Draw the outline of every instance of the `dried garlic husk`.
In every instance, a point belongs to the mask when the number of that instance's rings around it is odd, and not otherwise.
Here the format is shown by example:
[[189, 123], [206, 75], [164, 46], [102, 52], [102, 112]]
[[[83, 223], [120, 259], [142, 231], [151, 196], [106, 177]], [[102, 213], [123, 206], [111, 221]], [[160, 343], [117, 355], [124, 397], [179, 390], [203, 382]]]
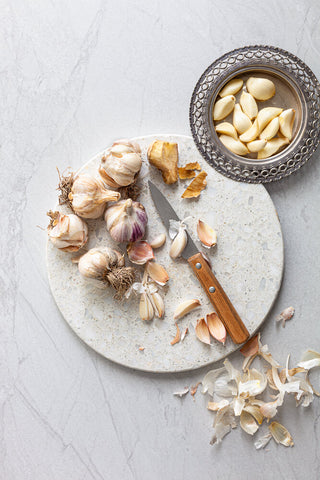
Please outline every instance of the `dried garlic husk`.
[[193, 300], [189, 300], [185, 301], [178, 306], [175, 311], [173, 316], [174, 320], [177, 320], [181, 318], [194, 309], [201, 305], [200, 301], [197, 299], [191, 299]]
[[163, 246], [166, 241], [166, 234], [164, 233], [157, 235], [153, 240], [149, 242], [150, 246], [155, 249], [160, 247]]
[[139, 240], [144, 236], [146, 227], [148, 220], [147, 214], [144, 207], [141, 203], [133, 201], [130, 199], [120, 201], [107, 208], [104, 217], [107, 225], [107, 229], [115, 242], [135, 242]]
[[274, 440], [279, 444], [279, 443], [287, 447], [290, 447], [294, 445], [294, 443], [292, 437], [287, 429], [282, 425], [278, 422], [274, 421], [268, 427], [272, 436], [273, 436]]
[[274, 83], [270, 80], [264, 78], [250, 77], [246, 83], [246, 87], [248, 91], [252, 96], [258, 100], [267, 100], [275, 95], [275, 87]]
[[202, 190], [206, 187], [207, 183], [206, 178], [207, 174], [205, 171], [201, 171], [194, 179], [187, 188], [181, 196], [183, 198], [194, 198], [199, 196]]
[[224, 436], [230, 432], [232, 428], [236, 428], [237, 425], [235, 419], [234, 413], [232, 407], [229, 405], [227, 405], [219, 410], [218, 411], [214, 422], [215, 434], [209, 444], [220, 443]]
[[248, 143], [247, 142], [247, 147], [250, 152], [255, 153], [259, 152], [261, 150], [266, 147], [267, 141], [268, 140], [260, 139], [259, 140], [255, 140]]
[[197, 231], [198, 237], [201, 242], [205, 247], [209, 248], [215, 246], [217, 243], [217, 235], [215, 230], [207, 224], [201, 220], [198, 220], [197, 227]]
[[166, 184], [170, 184], [175, 183], [178, 179], [178, 166], [177, 168], [179, 158], [178, 153], [178, 144], [157, 140], [151, 144], [148, 149], [147, 155], [149, 163], [153, 165], [157, 168], [162, 172], [162, 178]]
[[225, 399], [222, 400], [218, 402], [208, 402], [207, 406], [208, 410], [213, 411], [217, 411], [229, 405], [229, 401]]
[[213, 120], [216, 121], [222, 120], [230, 114], [234, 108], [235, 104], [235, 97], [232, 95], [227, 95], [216, 102], [213, 108]]
[[258, 338], [258, 334], [251, 338], [250, 338], [240, 350], [240, 351], [245, 357], [249, 357], [257, 354], [259, 349]]
[[264, 148], [258, 152], [258, 159], [263, 159], [268, 158], [275, 154], [283, 147], [289, 144], [289, 140], [286, 138], [274, 138], [270, 140], [269, 140]]
[[263, 416], [268, 419], [273, 418], [277, 413], [277, 407], [282, 405], [283, 403], [284, 396], [284, 392], [279, 392], [279, 395], [278, 395], [276, 400], [272, 402], [267, 402], [260, 406], [260, 411]]
[[201, 170], [201, 167], [199, 163], [197, 162], [191, 162], [189, 163], [188, 163], [183, 167], [178, 168], [178, 172], [180, 180], [181, 179], [187, 179], [194, 178], [196, 175], [195, 170]]
[[213, 338], [221, 343], [225, 344], [226, 337], [227, 333], [224, 325], [218, 316], [215, 312], [206, 315], [206, 318], [207, 324], [210, 334]]
[[233, 79], [226, 84], [219, 93], [219, 96], [223, 98], [229, 95], [235, 95], [239, 92], [243, 85], [243, 80], [239, 78], [234, 78], [236, 79]]
[[63, 214], [59, 212], [53, 212], [50, 210], [47, 214], [51, 219], [51, 220], [47, 228], [48, 235], [53, 245], [62, 251], [73, 252], [77, 251], [85, 245], [88, 239], [88, 228], [86, 222], [75, 214]]
[[238, 388], [239, 394], [244, 394], [248, 396], [255, 396], [261, 394], [265, 389], [267, 385], [267, 377], [261, 372], [255, 369], [252, 369], [248, 371], [247, 379], [245, 378], [239, 382]]
[[217, 369], [211, 370], [206, 374], [202, 381], [202, 393], [208, 393], [212, 398], [216, 395], [219, 397], [224, 397], [228, 398], [237, 395], [237, 388], [233, 385], [229, 383], [230, 377], [226, 368], [222, 367]]
[[107, 190], [101, 181], [91, 176], [83, 174], [79, 174], [74, 180], [68, 197], [72, 204], [72, 208], [76, 214], [84, 218], [88, 218], [95, 219], [100, 217], [103, 213], [107, 202], [119, 200], [120, 196], [118, 192]]
[[154, 309], [151, 301], [149, 297], [146, 293], [142, 293], [140, 298], [139, 309], [140, 318], [144, 321], [151, 321], [154, 315]]
[[238, 135], [236, 130], [234, 126], [231, 123], [227, 122], [223, 122], [217, 125], [216, 125], [215, 129], [218, 133], [230, 136], [236, 140], [238, 139]]
[[151, 246], [145, 241], [136, 241], [138, 242], [131, 243], [128, 245], [127, 250], [128, 257], [131, 262], [140, 265], [142, 265], [146, 263], [150, 260], [154, 259], [154, 254]]
[[259, 127], [257, 119], [255, 119], [255, 120], [249, 130], [248, 130], [241, 135], [240, 136], [239, 138], [241, 142], [253, 142], [257, 137], [259, 133]]
[[235, 104], [233, 114], [233, 124], [235, 128], [238, 132], [240, 134], [242, 134], [249, 130], [252, 126], [252, 123], [248, 116], [243, 112], [240, 106], [240, 104]]
[[173, 393], [174, 396], [177, 396], [181, 398], [186, 395], [189, 391], [189, 387], [185, 387], [182, 391], [178, 391]]
[[236, 140], [232, 137], [227, 135], [220, 135], [219, 138], [226, 148], [231, 151], [237, 155], [242, 156], [248, 154], [249, 152], [245, 144], [243, 144], [240, 140]]
[[253, 96], [249, 93], [245, 91], [243, 91], [240, 98], [239, 102], [242, 109], [244, 113], [248, 116], [250, 120], [254, 119], [257, 116], [258, 112], [258, 107], [256, 102]]
[[303, 369], [309, 370], [315, 367], [320, 367], [320, 353], [317, 352], [311, 349], [308, 349], [303, 355], [300, 362], [298, 363], [298, 367], [305, 368]]
[[127, 186], [133, 183], [141, 168], [142, 163], [141, 156], [141, 151], [139, 145], [126, 139], [123, 139], [113, 143], [113, 145], [102, 155], [99, 172], [104, 182], [111, 187], [116, 188]]
[[146, 271], [147, 273], [152, 279], [153, 280], [160, 285], [164, 286], [168, 281], [169, 280], [169, 276], [167, 272], [164, 267], [157, 263], [153, 261], [149, 261], [147, 262]]
[[264, 129], [260, 134], [259, 138], [267, 141], [272, 139], [277, 133], [279, 129], [279, 117], [275, 117]]
[[268, 444], [272, 437], [273, 436], [269, 433], [264, 435], [254, 442], [255, 448], [258, 450], [265, 447]]
[[282, 327], [285, 327], [285, 322], [293, 317], [295, 311], [294, 307], [290, 306], [281, 312], [280, 315], [277, 316], [276, 319], [277, 322], [281, 321], [282, 323]]
[[240, 425], [243, 430], [247, 433], [251, 435], [253, 435], [259, 428], [255, 420], [251, 414], [244, 410], [241, 412], [240, 419]]
[[205, 318], [202, 318], [198, 320], [195, 328], [195, 332], [198, 339], [202, 342], [209, 345], [211, 344], [210, 341], [210, 335], [208, 327], [204, 319]]
[[279, 119], [280, 132], [286, 137], [290, 140], [292, 139], [292, 132], [294, 121], [295, 115], [295, 111], [293, 108], [285, 110], [280, 114]]
[[253, 405], [249, 403], [249, 404], [245, 406], [243, 410], [251, 415], [257, 422], [260, 426], [262, 424], [263, 420], [264, 419], [259, 406]]
[[171, 245], [169, 254], [172, 259], [175, 259], [179, 257], [183, 251], [187, 243], [187, 238], [186, 227], [185, 223], [186, 219], [185, 219], [180, 222], [175, 220], [170, 220], [169, 223], [170, 224], [169, 231], [169, 237], [174, 240]]
[[261, 133], [268, 124], [270, 122], [276, 117], [280, 115], [281, 114], [283, 110], [282, 108], [272, 107], [266, 107], [262, 109], [258, 112], [257, 119], [256, 118], [258, 125], [259, 129], [259, 133]]
[[176, 322], [175, 326], [176, 324], [176, 335], [174, 339], [170, 342], [171, 344], [172, 345], [173, 345], [179, 342], [181, 338], [181, 335], [179, 327]]

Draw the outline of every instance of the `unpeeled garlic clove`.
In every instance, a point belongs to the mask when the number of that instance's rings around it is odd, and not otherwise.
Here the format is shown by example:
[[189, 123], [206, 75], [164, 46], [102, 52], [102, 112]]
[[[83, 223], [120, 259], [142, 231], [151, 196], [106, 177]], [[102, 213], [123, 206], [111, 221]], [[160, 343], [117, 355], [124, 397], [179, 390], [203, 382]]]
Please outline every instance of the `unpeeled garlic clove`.
[[154, 311], [156, 315], [158, 318], [162, 318], [164, 315], [165, 311], [165, 307], [163, 299], [159, 293], [157, 292], [155, 292], [150, 294], [150, 299], [153, 305]]
[[248, 116], [250, 120], [254, 119], [257, 116], [258, 112], [258, 107], [256, 102], [253, 96], [249, 93], [245, 91], [243, 91], [240, 98], [240, 105], [244, 113]]
[[267, 125], [269, 122], [282, 113], [283, 109], [282, 108], [272, 107], [267, 107], [260, 110], [257, 116], [257, 120], [259, 129], [259, 133], [261, 133]]
[[174, 239], [171, 245], [169, 254], [172, 259], [175, 259], [179, 257], [183, 251], [187, 243], [187, 234], [184, 227], [182, 226], [181, 226], [178, 233]]
[[220, 140], [227, 149], [236, 154], [241, 156], [245, 155], [249, 153], [247, 148], [240, 140], [236, 140], [233, 138], [227, 135], [220, 135], [219, 138]]
[[149, 242], [150, 246], [155, 249], [158, 248], [160, 248], [166, 241], [166, 234], [164, 233], [157, 235], [153, 240]]
[[264, 129], [260, 134], [259, 138], [262, 139], [267, 140], [267, 141], [272, 139], [277, 133], [279, 129], [279, 117], [275, 117]]
[[222, 343], [225, 344], [226, 337], [227, 333], [224, 325], [218, 316], [215, 312], [206, 315], [206, 319], [208, 328], [210, 333], [213, 338]]
[[181, 318], [194, 309], [201, 305], [200, 301], [197, 299], [192, 299], [183, 302], [177, 307], [175, 311], [173, 316], [174, 320], [177, 320]]
[[236, 98], [232, 95], [227, 95], [216, 102], [213, 109], [213, 120], [216, 121], [221, 120], [228, 116], [232, 111], [234, 109], [235, 103]]
[[259, 127], [257, 119], [255, 119], [255, 120], [250, 128], [244, 133], [239, 137], [240, 141], [246, 143], [254, 141], [257, 137], [259, 133]]
[[279, 119], [280, 131], [282, 134], [290, 140], [292, 139], [292, 132], [295, 115], [295, 110], [291, 108], [291, 109], [284, 110], [280, 115]]
[[268, 141], [263, 139], [259, 139], [247, 143], [247, 147], [250, 152], [255, 153], [259, 152], [261, 150], [266, 147], [267, 142]]
[[202, 342], [206, 344], [210, 345], [210, 335], [208, 327], [204, 319], [205, 318], [202, 318], [198, 320], [195, 328], [195, 332], [198, 339]]
[[270, 433], [271, 433], [275, 441], [287, 447], [290, 447], [294, 445], [294, 443], [292, 437], [289, 432], [283, 425], [278, 422], [274, 421], [269, 426]]
[[233, 114], [233, 124], [236, 130], [241, 134], [242, 134], [248, 130], [249, 130], [252, 125], [252, 123], [250, 119], [242, 110], [240, 106], [240, 104], [235, 104]]
[[237, 132], [235, 128], [231, 123], [227, 122], [222, 122], [215, 127], [215, 129], [218, 133], [227, 135], [233, 137], [236, 141], [238, 138]]
[[288, 144], [289, 144], [289, 140], [286, 138], [274, 138], [269, 141], [268, 141], [266, 145], [263, 149], [258, 152], [258, 159], [262, 159], [271, 157], [273, 155], [279, 151], [282, 147]]
[[152, 279], [153, 280], [160, 285], [164, 285], [168, 282], [169, 278], [169, 276], [167, 272], [164, 267], [157, 263], [152, 261], [148, 261], [146, 268], [146, 271], [148, 274]]
[[142, 293], [141, 296], [139, 306], [139, 310], [140, 318], [144, 321], [151, 321], [154, 315], [154, 309], [151, 301], [146, 293]]
[[143, 265], [144, 264], [148, 261], [153, 259], [154, 255], [152, 247], [145, 241], [137, 241], [139, 242], [130, 243], [127, 247], [127, 251], [128, 257], [131, 262], [139, 265]]
[[250, 77], [246, 83], [246, 87], [248, 91], [255, 99], [264, 101], [272, 98], [275, 94], [275, 87], [274, 83], [270, 80], [264, 78]]
[[201, 220], [198, 220], [197, 229], [198, 238], [204, 246], [209, 248], [216, 245], [217, 243], [217, 235], [215, 230], [207, 224]]
[[226, 84], [219, 93], [219, 96], [223, 98], [229, 95], [235, 95], [239, 92], [243, 85], [243, 80], [238, 78], [234, 78], [236, 79], [233, 79]]

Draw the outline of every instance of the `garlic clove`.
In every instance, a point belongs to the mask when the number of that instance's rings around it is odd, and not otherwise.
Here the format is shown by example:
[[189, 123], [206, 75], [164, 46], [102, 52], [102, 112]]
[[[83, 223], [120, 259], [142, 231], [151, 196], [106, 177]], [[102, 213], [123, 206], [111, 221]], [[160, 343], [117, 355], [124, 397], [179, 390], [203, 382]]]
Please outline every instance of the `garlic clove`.
[[250, 128], [245, 132], [241, 135], [240, 135], [239, 139], [241, 142], [245, 142], [245, 143], [254, 141], [257, 137], [259, 133], [259, 128], [257, 119], [255, 119], [255, 120]]
[[258, 159], [263, 159], [268, 158], [275, 154], [283, 147], [289, 144], [289, 140], [286, 138], [274, 138], [270, 140], [269, 140], [264, 148], [258, 152]]
[[215, 230], [207, 224], [201, 220], [198, 220], [197, 229], [198, 238], [204, 246], [209, 248], [216, 245], [217, 243], [217, 235]]
[[153, 280], [160, 285], [164, 285], [168, 282], [169, 278], [169, 276], [167, 272], [164, 267], [157, 263], [152, 261], [148, 261], [146, 268], [146, 271], [148, 274], [152, 279]]
[[272, 107], [267, 107], [260, 110], [257, 116], [257, 120], [259, 129], [259, 133], [261, 133], [267, 125], [269, 122], [282, 113], [283, 109], [282, 108]]
[[174, 313], [173, 318], [175, 320], [177, 320], [183, 317], [188, 313], [196, 308], [201, 305], [200, 301], [197, 299], [193, 299], [182, 302], [178, 307], [177, 307]]
[[247, 148], [240, 140], [236, 140], [233, 138], [227, 135], [220, 135], [219, 139], [227, 149], [236, 154], [242, 156], [248, 154], [249, 152]]
[[239, 92], [243, 85], [243, 80], [239, 78], [235, 78], [228, 82], [222, 89], [219, 93], [219, 96], [223, 98], [224, 97], [231, 95], [235, 95]]
[[153, 305], [154, 311], [156, 315], [158, 318], [162, 318], [164, 315], [165, 311], [165, 307], [163, 299], [159, 293], [157, 292], [155, 292], [150, 295], [150, 298]]
[[176, 324], [176, 334], [174, 339], [171, 342], [170, 341], [171, 345], [173, 345], [180, 342], [181, 336], [180, 330], [178, 325], [177, 324], [176, 322], [175, 326]]
[[137, 241], [139, 242], [130, 243], [127, 247], [127, 252], [129, 260], [133, 263], [140, 265], [142, 265], [146, 263], [150, 260], [154, 259], [154, 255], [152, 247], [145, 241]]
[[218, 316], [215, 312], [206, 315], [206, 319], [208, 328], [211, 336], [215, 339], [221, 343], [225, 344], [226, 337], [227, 333], [224, 325]]
[[102, 157], [99, 169], [99, 174], [107, 185], [116, 188], [127, 186], [133, 183], [141, 168], [142, 162], [139, 145], [132, 143], [126, 139], [116, 141], [109, 149], [108, 148]]
[[242, 134], [248, 130], [249, 130], [252, 125], [252, 123], [250, 119], [242, 110], [240, 106], [241, 105], [237, 103], [234, 107], [233, 116], [233, 124], [238, 133]]
[[266, 144], [267, 144], [267, 140], [262, 139], [258, 139], [247, 143], [247, 147], [249, 151], [249, 152], [256, 153], [265, 148]]
[[246, 83], [246, 87], [248, 91], [255, 99], [264, 101], [272, 98], [275, 94], [275, 87], [274, 83], [270, 80], [264, 78], [250, 77]]
[[275, 421], [270, 424], [268, 428], [269, 428], [270, 432], [274, 439], [278, 444], [280, 443], [286, 447], [290, 447], [294, 445], [294, 443], [292, 437], [286, 428], [278, 422]]
[[234, 109], [235, 103], [236, 98], [232, 95], [227, 95], [216, 102], [213, 109], [213, 120], [216, 121], [221, 120], [228, 116], [232, 111]]
[[166, 234], [164, 233], [157, 235], [153, 240], [149, 242], [150, 246], [155, 249], [160, 247], [163, 246], [166, 241]]
[[252, 415], [245, 410], [242, 410], [240, 417], [240, 425], [243, 430], [247, 433], [251, 435], [252, 435], [257, 431], [259, 427], [256, 422]]
[[141, 296], [139, 306], [139, 310], [140, 318], [144, 321], [151, 321], [154, 315], [154, 309], [151, 301], [149, 297], [146, 293], [142, 293]]
[[256, 102], [253, 96], [249, 93], [245, 91], [243, 91], [240, 98], [239, 102], [242, 109], [244, 113], [248, 116], [250, 120], [255, 119], [258, 113], [258, 107]]
[[280, 115], [279, 120], [280, 128], [280, 132], [286, 137], [290, 140], [292, 139], [292, 131], [294, 122], [295, 114], [295, 110], [291, 108], [291, 109], [284, 110]]
[[210, 335], [208, 327], [204, 319], [205, 318], [202, 318], [198, 320], [195, 328], [195, 332], [198, 339], [202, 342], [206, 344], [210, 345]]
[[175, 259], [179, 257], [183, 251], [187, 243], [187, 234], [185, 230], [185, 228], [180, 228], [178, 233], [174, 239], [171, 245], [169, 254], [172, 259]]
[[223, 122], [217, 125], [216, 125], [215, 129], [218, 133], [228, 135], [232, 137], [236, 140], [238, 139], [238, 135], [236, 130], [234, 126], [231, 123], [227, 122]]
[[273, 138], [277, 133], [279, 129], [279, 117], [275, 117], [264, 129], [260, 134], [259, 138], [262, 139], [267, 140], [267, 141]]

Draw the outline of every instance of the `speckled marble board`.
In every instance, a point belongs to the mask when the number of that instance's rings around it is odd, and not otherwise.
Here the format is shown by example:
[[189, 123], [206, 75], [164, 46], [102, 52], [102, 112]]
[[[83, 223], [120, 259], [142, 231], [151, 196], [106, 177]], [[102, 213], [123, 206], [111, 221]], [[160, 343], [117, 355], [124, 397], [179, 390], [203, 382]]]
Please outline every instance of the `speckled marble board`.
[[[181, 219], [192, 216], [188, 222], [189, 232], [201, 251], [201, 245], [196, 236], [196, 222], [200, 218], [215, 228], [218, 235], [218, 247], [204, 250], [211, 260], [214, 272], [252, 335], [259, 328], [272, 306], [280, 287], [283, 268], [283, 242], [280, 224], [272, 200], [263, 186], [238, 183], [221, 176], [204, 161], [198, 152], [191, 137], [159, 135], [135, 138], [142, 148], [143, 165], [140, 175], [142, 190], [140, 200], [147, 210], [149, 220], [146, 238], [150, 239], [165, 230], [151, 200], [147, 185], [149, 178], [159, 187], [173, 205]], [[170, 276], [169, 284], [163, 290], [166, 311], [164, 319], [155, 319], [150, 322], [141, 322], [138, 312], [139, 297], [133, 297], [128, 301], [120, 302], [113, 299], [113, 289], [97, 289], [82, 278], [78, 272], [77, 266], [70, 261], [71, 254], [58, 251], [48, 241], [47, 256], [49, 280], [53, 295], [62, 314], [75, 333], [88, 345], [107, 358], [128, 367], [155, 372], [174, 372], [195, 369], [221, 359], [238, 348], [228, 337], [225, 347], [212, 339], [212, 346], [204, 345], [196, 338], [193, 326], [196, 320], [214, 310], [191, 270], [184, 260], [171, 261], [168, 253], [170, 242], [168, 238], [166, 244], [155, 252], [157, 261], [165, 266]], [[206, 188], [198, 199], [181, 199], [181, 194], [190, 182], [185, 180], [174, 186], [165, 185], [158, 170], [147, 163], [146, 156], [147, 146], [157, 138], [179, 143], [179, 165], [196, 160], [208, 174]], [[191, 298], [200, 298], [202, 306], [179, 321], [181, 332], [189, 325], [189, 333], [182, 342], [173, 346], [169, 344], [175, 335], [176, 329], [173, 319], [173, 313], [178, 303]], [[89, 247], [106, 244], [116, 246], [110, 238], [103, 219], [88, 221], [90, 233]], [[81, 172], [95, 174], [101, 155], [100, 153], [80, 169]], [[125, 245], [120, 246], [125, 252]]]

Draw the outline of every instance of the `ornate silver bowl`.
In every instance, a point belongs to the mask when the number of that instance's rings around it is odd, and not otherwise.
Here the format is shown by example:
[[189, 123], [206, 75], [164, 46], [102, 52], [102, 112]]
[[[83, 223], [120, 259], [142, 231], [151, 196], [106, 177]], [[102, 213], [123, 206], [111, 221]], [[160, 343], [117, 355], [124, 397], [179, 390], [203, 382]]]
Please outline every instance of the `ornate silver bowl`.
[[[235, 180], [251, 183], [265, 183], [282, 179], [297, 170], [306, 163], [318, 146], [320, 139], [320, 84], [310, 68], [294, 55], [282, 49], [270, 46], [249, 46], [228, 52], [210, 65], [202, 75], [196, 85], [192, 95], [189, 112], [190, 124], [193, 137], [198, 149], [207, 162], [224, 175]], [[224, 85], [233, 78], [239, 76], [244, 79], [251, 75], [260, 74], [274, 81], [276, 88], [277, 95], [263, 104], [266, 106], [276, 106], [284, 108], [294, 108], [296, 112], [292, 142], [283, 151], [264, 160], [239, 156], [226, 149], [217, 136], [212, 118], [212, 109], [219, 92]]]

